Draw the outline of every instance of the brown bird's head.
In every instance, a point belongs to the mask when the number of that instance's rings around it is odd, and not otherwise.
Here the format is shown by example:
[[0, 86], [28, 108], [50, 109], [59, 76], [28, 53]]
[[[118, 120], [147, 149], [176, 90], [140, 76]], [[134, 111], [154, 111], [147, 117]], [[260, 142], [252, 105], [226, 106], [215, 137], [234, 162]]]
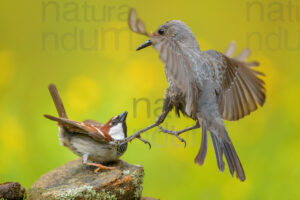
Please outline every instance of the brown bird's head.
[[139, 50], [149, 46], [152, 45], [157, 49], [161, 44], [162, 43], [168, 43], [172, 49], [172, 45], [176, 45], [176, 44], [182, 47], [190, 48], [200, 50], [198, 44], [198, 43], [194, 35], [190, 29], [186, 24], [179, 20], [172, 20], [163, 24], [154, 32], [150, 35], [149, 34], [150, 39], [138, 47], [137, 50]]
[[100, 131], [109, 135], [109, 137], [114, 139], [115, 140], [121, 140], [127, 137], [127, 129], [126, 120], [128, 112], [126, 111], [119, 115], [115, 116], [112, 118], [105, 124], [100, 128]]

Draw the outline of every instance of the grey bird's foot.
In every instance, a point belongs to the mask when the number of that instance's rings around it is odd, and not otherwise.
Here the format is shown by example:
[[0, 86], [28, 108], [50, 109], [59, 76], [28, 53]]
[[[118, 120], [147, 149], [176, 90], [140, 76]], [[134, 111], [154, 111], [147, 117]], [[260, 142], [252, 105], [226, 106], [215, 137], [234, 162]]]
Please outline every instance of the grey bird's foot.
[[178, 131], [172, 131], [164, 128], [160, 126], [157, 126], [160, 128], [162, 132], [172, 135], [176, 136], [180, 141], [185, 143], [185, 147], [186, 146], [186, 142], [183, 138], [182, 139], [179, 135], [183, 133], [191, 130], [196, 129], [200, 127], [200, 123], [197, 121], [195, 125]]
[[144, 132], [158, 125], [155, 123], [151, 125], [139, 131], [128, 137], [123, 140], [120, 141], [120, 145], [122, 145], [126, 143], [130, 142], [134, 139], [137, 138], [142, 141], [146, 144], [148, 144], [151, 149], [151, 145], [150, 142], [142, 138], [141, 137], [140, 135]]
[[183, 141], [185, 148], [186, 146], [186, 142], [183, 138], [178, 135], [183, 132], [177, 131], [172, 131], [164, 128], [160, 126], [158, 126], [161, 131], [161, 132], [166, 133], [172, 135], [173, 135], [178, 138], [182, 143]]
[[142, 141], [146, 144], [148, 144], [151, 149], [151, 145], [150, 142], [142, 138], [141, 137], [140, 135], [145, 132], [157, 126], [163, 122], [166, 117], [166, 114], [167, 116], [168, 112], [163, 112], [157, 119], [154, 123], [143, 129], [142, 129], [139, 131], [128, 137], [121, 141], [120, 140], [120, 145], [127, 143], [131, 141], [136, 138], [137, 138]]
[[169, 134], [175, 135], [175, 134], [179, 135], [185, 132], [195, 129], [200, 128], [200, 125], [198, 121], [197, 121], [195, 125], [178, 131], [172, 131], [164, 128], [160, 126], [158, 126], [162, 131], [163, 132]]
[[136, 134], [132, 135], [124, 139], [117, 142], [118, 145], [120, 146], [127, 143], [132, 141], [132, 140], [136, 138], [142, 141], [143, 143], [148, 144], [150, 149], [151, 149], [151, 143], [145, 139], [144, 139], [139, 135], [134, 135]]
[[147, 144], [149, 145], [149, 149], [151, 149], [151, 143], [148, 141], [144, 139], [140, 136], [137, 137], [137, 138], [146, 144]]

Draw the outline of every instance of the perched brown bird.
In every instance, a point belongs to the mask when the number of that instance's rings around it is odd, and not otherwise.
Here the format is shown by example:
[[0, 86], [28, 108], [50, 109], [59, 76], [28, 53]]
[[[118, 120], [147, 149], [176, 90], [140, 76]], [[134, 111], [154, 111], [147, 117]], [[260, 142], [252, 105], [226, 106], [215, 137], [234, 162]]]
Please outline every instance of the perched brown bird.
[[[49, 119], [58, 122], [59, 130], [59, 140], [61, 145], [66, 147], [74, 153], [82, 158], [83, 163], [94, 166], [98, 167], [95, 171], [95, 173], [102, 169], [113, 169], [113, 167], [108, 167], [101, 164], [118, 160], [121, 155], [125, 152], [127, 148], [127, 144], [120, 145], [115, 141], [120, 141], [127, 137], [127, 128], [126, 123], [127, 111], [110, 119], [107, 123], [103, 124], [92, 120], [87, 120], [82, 122], [78, 122], [71, 120], [69, 120], [66, 113], [61, 99], [55, 85], [49, 85], [49, 90], [57, 110], [59, 117], [48, 115], [43, 115]], [[98, 162], [96, 163], [92, 163], [87, 161]]]
[[224, 168], [223, 153], [228, 163], [229, 170], [232, 176], [236, 171], [236, 176], [242, 181], [246, 180], [243, 168], [234, 147], [224, 126], [223, 119], [228, 120], [238, 120], [256, 110], [259, 104], [261, 107], [265, 101], [265, 93], [264, 82], [258, 77], [264, 74], [253, 69], [254, 66], [258, 66], [258, 62], [244, 62], [251, 52], [247, 49], [243, 50], [241, 54], [235, 58], [231, 58], [235, 50], [235, 45], [232, 43], [224, 54], [214, 50], [201, 51], [197, 41], [194, 35], [187, 25], [178, 20], [172, 20], [162, 24], [153, 34], [148, 34], [142, 21], [138, 18], [135, 10], [131, 9], [129, 16], [129, 25], [132, 31], [148, 36], [149, 40], [144, 43], [137, 48], [137, 51], [151, 45], [159, 52], [161, 60], [165, 63], [165, 72], [169, 85], [164, 99], [162, 112], [155, 123], [131, 136], [124, 140], [124, 143], [130, 141], [145, 131], [162, 123], [169, 112], [174, 108], [179, 117], [180, 111], [184, 115], [196, 121], [196, 125], [192, 127], [179, 131], [170, 131], [160, 127], [162, 131], [174, 135], [182, 141], [185, 141], [178, 135], [188, 130], [201, 127], [202, 129], [202, 137], [201, 146], [198, 154], [195, 159], [195, 163], [202, 165], [205, 159], [207, 150], [207, 129], [210, 133], [213, 145], [219, 170], [223, 172]]

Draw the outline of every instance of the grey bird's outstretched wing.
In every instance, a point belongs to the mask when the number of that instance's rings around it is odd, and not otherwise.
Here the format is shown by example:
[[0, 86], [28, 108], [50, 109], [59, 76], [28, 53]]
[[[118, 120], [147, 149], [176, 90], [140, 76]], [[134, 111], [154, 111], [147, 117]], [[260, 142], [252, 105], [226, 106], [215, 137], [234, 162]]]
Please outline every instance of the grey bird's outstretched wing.
[[197, 74], [194, 70], [198, 64], [199, 60], [199, 56], [198, 52], [188, 48], [184, 48], [175, 41], [165, 38], [159, 38], [157, 42], [156, 38], [152, 37], [155, 42], [154, 47], [159, 52], [160, 58], [164, 63], [166, 72], [168, 78], [170, 77], [175, 84], [182, 92], [186, 99], [186, 107], [185, 109], [188, 115], [194, 116], [196, 114], [198, 107], [198, 101], [200, 94], [199, 86], [198, 83], [200, 79], [196, 80]]
[[150, 35], [146, 32], [146, 30], [145, 26], [142, 20], [138, 18], [136, 11], [134, 8], [131, 8], [129, 12], [128, 20], [128, 24], [131, 30], [136, 33], [148, 36]]
[[[156, 37], [152, 35], [151, 38], [153, 45], [159, 52], [161, 60], [164, 62], [166, 72], [171, 79], [174, 84], [181, 90], [186, 97], [186, 113], [189, 115], [194, 115], [197, 111], [197, 101], [199, 94], [197, 87], [197, 82], [193, 78], [192, 66], [193, 67], [198, 64], [191, 58], [199, 56], [188, 49], [183, 50], [179, 44], [175, 40], [171, 40], [171, 41], [166, 38], [162, 38]], [[151, 37], [146, 31], [144, 24], [141, 19], [138, 18], [135, 8], [131, 8], [129, 14], [128, 19], [128, 23], [131, 30], [136, 33], [144, 35]]]
[[[171, 78], [177, 87], [178, 86], [187, 98], [187, 105], [186, 109], [189, 116], [192, 111], [197, 111], [197, 105], [192, 103], [197, 101], [198, 94], [195, 89], [197, 89], [196, 82], [192, 80], [191, 71], [191, 67], [196, 64], [190, 62], [193, 61], [186, 56], [190, 54], [182, 50], [176, 41], [170, 41], [165, 38], [158, 39], [161, 41], [154, 40], [156, 39], [152, 37], [154, 43], [155, 43], [154, 47], [159, 51], [161, 60], [164, 62], [166, 71]], [[129, 14], [128, 19], [128, 23], [131, 30], [136, 33], [148, 36], [150, 36], [146, 31], [144, 24], [141, 19], [138, 18], [135, 8], [131, 8]]]
[[[231, 41], [224, 53], [224, 55], [230, 58], [233, 58], [234, 55], [236, 50], [236, 45], [235, 41]], [[246, 62], [246, 61], [251, 54], [251, 52], [249, 48], [246, 48], [242, 50], [235, 58], [237, 60]]]
[[215, 80], [219, 82], [218, 97], [218, 105], [219, 111], [223, 119], [230, 120], [237, 120], [249, 114], [257, 109], [257, 105], [263, 106], [265, 99], [265, 94], [264, 81], [260, 77], [265, 75], [260, 72], [253, 69], [254, 66], [258, 66], [258, 62], [243, 62], [250, 54], [250, 49], [244, 49], [238, 56], [234, 58], [230, 58], [233, 54], [232, 55], [232, 50], [224, 52], [230, 57], [228, 57], [223, 54], [213, 50], [210, 50], [203, 52], [203, 55], [208, 57], [211, 61], [212, 65], [211, 64], [212, 69], [215, 73]]

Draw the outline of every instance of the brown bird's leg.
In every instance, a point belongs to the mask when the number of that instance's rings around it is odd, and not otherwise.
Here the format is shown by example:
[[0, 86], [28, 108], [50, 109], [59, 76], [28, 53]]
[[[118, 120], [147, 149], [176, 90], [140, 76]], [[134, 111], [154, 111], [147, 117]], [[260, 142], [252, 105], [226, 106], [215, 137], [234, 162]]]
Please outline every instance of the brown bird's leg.
[[82, 159], [83, 164], [90, 165], [90, 166], [94, 166], [98, 167], [95, 171], [94, 169], [94, 173], [96, 173], [100, 171], [102, 169], [111, 170], [116, 168], [114, 167], [108, 167], [101, 164], [93, 163], [86, 162], [88, 161], [89, 154], [88, 153], [84, 153], [86, 154], [83, 154]]
[[100, 171], [101, 170], [111, 170], [116, 168], [114, 167], [108, 167], [101, 164], [93, 163], [84, 163], [87, 165], [99, 167], [93, 171], [95, 172], [93, 173], [96, 173]]
[[165, 133], [176, 136], [179, 140], [185, 144], [186, 147], [186, 142], [183, 138], [182, 139], [179, 135], [185, 132], [195, 129], [199, 128], [200, 126], [199, 122], [197, 121], [195, 125], [178, 131], [172, 131], [164, 128], [160, 126], [158, 126], [161, 130], [164, 134]]
[[120, 145], [127, 143], [131, 141], [135, 138], [137, 138], [144, 142], [144, 143], [148, 144], [151, 149], [151, 143], [146, 140], [142, 138], [141, 137], [140, 135], [144, 132], [145, 132], [155, 127], [160, 125], [165, 119], [168, 114], [172, 109], [172, 106], [170, 104], [170, 99], [166, 94], [166, 97], [164, 99], [162, 112], [155, 122], [149, 126], [137, 132], [121, 141], [121, 143]]

